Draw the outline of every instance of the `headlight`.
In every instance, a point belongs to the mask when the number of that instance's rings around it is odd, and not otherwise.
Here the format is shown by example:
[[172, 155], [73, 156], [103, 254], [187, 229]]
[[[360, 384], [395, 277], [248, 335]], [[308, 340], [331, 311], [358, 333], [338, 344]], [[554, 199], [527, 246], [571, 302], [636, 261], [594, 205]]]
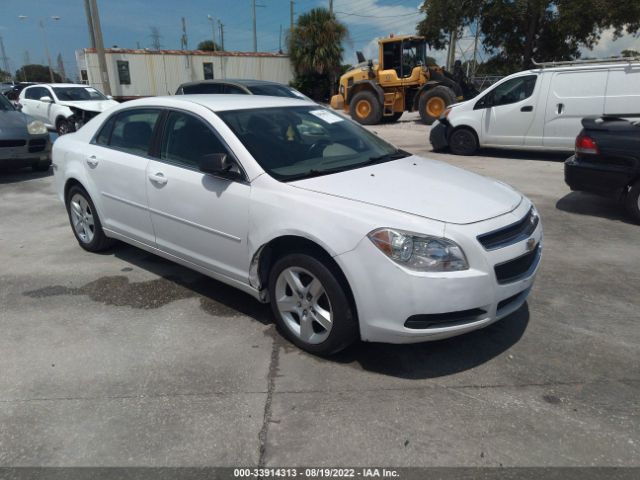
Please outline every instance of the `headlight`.
[[43, 122], [39, 121], [35, 120], [37, 121], [31, 121], [27, 126], [28, 133], [31, 135], [42, 135], [47, 133], [47, 129], [44, 124]]
[[415, 271], [444, 272], [465, 270], [469, 268], [465, 255], [460, 246], [452, 241], [443, 238], [416, 234], [408, 232], [386, 228], [380, 228], [369, 233], [368, 237], [376, 247], [395, 262]]

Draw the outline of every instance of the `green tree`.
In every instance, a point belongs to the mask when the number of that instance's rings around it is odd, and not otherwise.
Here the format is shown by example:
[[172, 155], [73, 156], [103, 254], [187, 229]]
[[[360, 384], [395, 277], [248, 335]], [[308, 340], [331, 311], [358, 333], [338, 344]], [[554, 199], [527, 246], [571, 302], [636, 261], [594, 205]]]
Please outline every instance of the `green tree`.
[[341, 45], [348, 33], [346, 26], [337, 20], [334, 14], [324, 8], [315, 8], [299, 16], [298, 20], [288, 39], [288, 51], [297, 77], [307, 77], [321, 81], [323, 77], [328, 79], [330, 93], [334, 92], [337, 74], [340, 72], [343, 50]]
[[[49, 70], [48, 66], [37, 64], [28, 64], [30, 65], [25, 65], [16, 71], [15, 75], [16, 81], [43, 82], [47, 83], [51, 81]], [[62, 82], [63, 80], [58, 73], [54, 72], [54, 82]]]
[[1, 69], [0, 70], [0, 82], [7, 82], [11, 80], [11, 74]]
[[632, 49], [625, 49], [621, 51], [621, 56], [624, 57], [640, 57], [640, 51]]
[[210, 51], [222, 51], [221, 47], [216, 43], [212, 40], [205, 40], [200, 42], [197, 46], [197, 50]]
[[580, 49], [594, 47], [605, 29], [613, 29], [615, 39], [625, 32], [633, 34], [640, 30], [640, 1], [632, 0], [490, 0], [450, 2], [446, 0], [425, 0], [421, 8], [427, 16], [418, 25], [418, 32], [426, 37], [431, 46], [438, 49], [446, 46], [449, 32], [456, 28], [460, 31], [478, 19], [480, 20], [480, 38], [484, 49], [494, 54], [494, 63], [502, 68], [514, 70], [531, 67], [533, 59], [540, 61], [576, 59], [580, 57]]

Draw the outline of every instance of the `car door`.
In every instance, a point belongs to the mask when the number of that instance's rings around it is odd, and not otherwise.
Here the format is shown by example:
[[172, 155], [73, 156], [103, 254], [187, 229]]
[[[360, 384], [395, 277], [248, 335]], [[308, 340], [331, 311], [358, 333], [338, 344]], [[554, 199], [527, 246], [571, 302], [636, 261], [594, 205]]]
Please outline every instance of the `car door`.
[[594, 70], [557, 71], [552, 73], [546, 104], [546, 109], [544, 129], [544, 146], [551, 148], [573, 149], [575, 143], [575, 139], [582, 128], [581, 121], [584, 117], [594, 115], [602, 115], [604, 110], [605, 94], [608, 73], [606, 69]]
[[86, 171], [92, 186], [87, 190], [98, 193], [101, 218], [104, 228], [147, 245], [155, 246], [155, 237], [148, 207], [146, 191], [148, 156], [152, 138], [161, 113], [161, 109], [145, 108], [140, 107], [124, 110], [110, 117], [98, 132], [95, 138], [87, 147], [85, 161]]
[[485, 145], [516, 146], [521, 146], [534, 121], [535, 111], [538, 107], [536, 100], [538, 89], [536, 89], [537, 75], [533, 74], [516, 77], [505, 81], [495, 87], [476, 103], [476, 108], [482, 108], [483, 112], [481, 132], [481, 143]]
[[204, 268], [245, 283], [248, 277], [248, 256], [247, 241], [250, 186], [247, 181], [222, 178], [201, 172], [198, 167], [201, 156], [214, 153], [224, 153], [233, 159], [233, 154], [209, 122], [198, 116], [182, 111], [169, 111], [164, 122], [163, 132], [157, 153], [158, 159], [149, 161], [147, 172], [147, 189], [150, 209], [158, 248]]

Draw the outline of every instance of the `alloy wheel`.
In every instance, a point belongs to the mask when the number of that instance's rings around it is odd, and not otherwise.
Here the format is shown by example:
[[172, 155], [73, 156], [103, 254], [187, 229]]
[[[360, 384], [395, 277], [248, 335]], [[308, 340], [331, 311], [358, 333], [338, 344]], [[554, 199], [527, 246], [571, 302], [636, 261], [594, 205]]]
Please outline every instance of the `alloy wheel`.
[[329, 298], [320, 280], [306, 269], [299, 267], [288, 267], [281, 272], [277, 278], [275, 290], [275, 300], [278, 311], [286, 326], [301, 340], [310, 344], [319, 344], [326, 340], [331, 331], [333, 323], [333, 314]]
[[78, 193], [77, 193], [72, 196], [70, 203], [70, 211], [72, 219], [72, 223], [75, 231], [79, 239], [86, 244], [91, 243], [95, 234], [95, 223], [91, 207], [85, 197]]

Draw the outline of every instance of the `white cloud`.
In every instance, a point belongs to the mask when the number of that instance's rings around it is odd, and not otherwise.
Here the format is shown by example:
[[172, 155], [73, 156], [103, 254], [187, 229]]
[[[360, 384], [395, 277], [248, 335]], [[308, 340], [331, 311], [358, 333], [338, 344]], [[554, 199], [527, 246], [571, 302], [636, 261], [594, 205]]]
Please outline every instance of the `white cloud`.
[[614, 56], [619, 56], [622, 50], [631, 49], [640, 51], [640, 36], [637, 36], [626, 34], [615, 41], [613, 37], [613, 29], [608, 29], [602, 33], [600, 41], [590, 50], [585, 48], [581, 49], [583, 57], [589, 57], [604, 58]]

